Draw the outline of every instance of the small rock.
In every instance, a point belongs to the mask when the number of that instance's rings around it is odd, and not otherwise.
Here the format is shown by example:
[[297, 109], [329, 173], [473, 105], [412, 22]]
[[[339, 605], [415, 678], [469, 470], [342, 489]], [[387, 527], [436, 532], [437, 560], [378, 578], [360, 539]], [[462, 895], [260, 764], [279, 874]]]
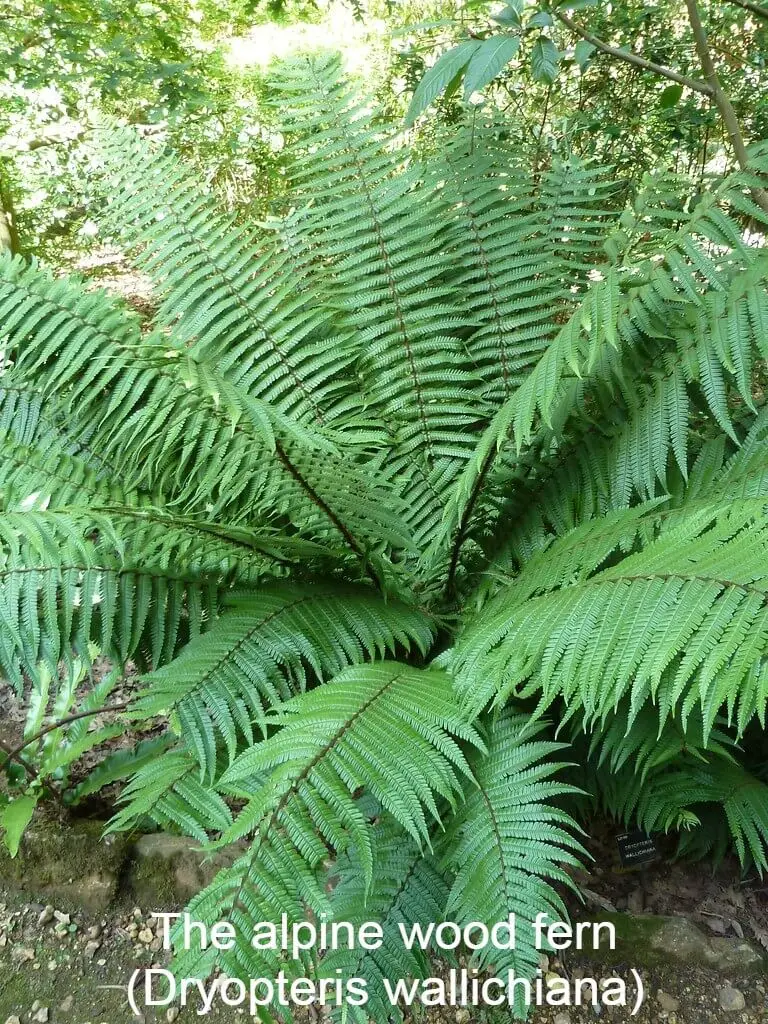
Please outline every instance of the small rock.
[[726, 924], [722, 919], [714, 917], [706, 917], [705, 919], [707, 927], [716, 935], [725, 935], [727, 930]]
[[627, 895], [627, 908], [630, 913], [638, 914], [643, 911], [645, 900], [645, 895], [642, 887], [637, 886]]
[[142, 917], [142, 912], [141, 908], [137, 907], [133, 909], [132, 914], [135, 919], [140, 920]]
[[52, 972], [57, 970], [58, 964], [56, 960], [53, 959], [48, 962], [48, 970]]
[[96, 953], [99, 949], [101, 945], [100, 941], [97, 940], [88, 942], [85, 947], [85, 954], [89, 959], [93, 959]]
[[34, 1014], [38, 1012], [42, 1005], [39, 1000], [33, 1002], [31, 1009], [31, 1013]]
[[571, 1019], [568, 1013], [562, 1012], [556, 1015], [554, 1019], [553, 1024], [571, 1024]]
[[727, 985], [719, 991], [719, 1003], [722, 1009], [727, 1012], [737, 1012], [743, 1010], [746, 1005], [745, 999], [743, 993], [739, 990], [729, 985]]
[[102, 933], [102, 929], [101, 925], [97, 924], [88, 928], [87, 935], [88, 939], [92, 941], [99, 939]]
[[[166, 1012], [166, 1020], [171, 1024], [178, 1018], [179, 1014], [179, 1009], [175, 1007], [170, 1007]], [[457, 1019], [457, 1024], [461, 1024], [458, 1021], [458, 1016], [462, 1011], [457, 1011], [456, 1017]], [[464, 1020], [468, 1019], [469, 1015], [467, 1011], [464, 1011], [467, 1015]]]
[[154, 938], [149, 947], [151, 951], [155, 952], [159, 952], [162, 947], [162, 940], [159, 936]]
[[679, 1000], [661, 990], [657, 991], [657, 1000], [662, 1011], [666, 1013], [676, 1013], [680, 1005]]
[[[469, 1021], [470, 1017], [469, 1011], [465, 1008], [463, 1008], [456, 1011], [454, 1018], [457, 1024], [465, 1024]], [[168, 1017], [169, 1020], [176, 1019], [169, 1016]], [[169, 1015], [171, 1011], [169, 1009], [168, 1013]]]
[[44, 926], [50, 923], [54, 917], [54, 907], [51, 905], [46, 905], [38, 917], [38, 926]]
[[31, 1017], [31, 1021], [36, 1022], [36, 1024], [48, 1024], [49, 1018], [49, 1009], [46, 1007], [40, 1007], [35, 1014]]
[[69, 1013], [73, 1007], [74, 1003], [74, 995], [68, 995], [62, 1002], [59, 1007], [60, 1012], [65, 1013]]
[[15, 946], [11, 952], [11, 959], [19, 964], [21, 963], [34, 961], [35, 957], [35, 953], [34, 949], [19, 946]]
[[67, 926], [71, 925], [71, 914], [59, 911], [54, 911], [53, 915], [60, 924]]
[[7, 1018], [5, 1024], [22, 1024], [18, 1015], [12, 1015]]
[[139, 941], [146, 945], [150, 945], [153, 941], [155, 937], [153, 931], [149, 928], [144, 928], [138, 933], [138, 937]]
[[539, 953], [539, 967], [543, 973], [548, 973], [550, 965], [549, 957], [543, 953]]

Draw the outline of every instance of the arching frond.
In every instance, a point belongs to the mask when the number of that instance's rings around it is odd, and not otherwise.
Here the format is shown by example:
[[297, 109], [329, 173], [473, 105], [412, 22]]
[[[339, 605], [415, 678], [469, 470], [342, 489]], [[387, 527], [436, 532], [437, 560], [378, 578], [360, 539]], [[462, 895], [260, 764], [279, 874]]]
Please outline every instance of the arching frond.
[[[350, 850], [335, 869], [338, 879], [333, 892], [332, 902], [334, 918], [358, 926], [373, 920], [382, 927], [382, 940], [378, 949], [344, 948], [329, 951], [322, 959], [319, 972], [321, 977], [333, 978], [340, 971], [343, 978], [362, 978], [366, 983], [368, 1000], [364, 1007], [347, 1006], [348, 1019], [364, 1024], [371, 1019], [383, 1022], [403, 1020], [402, 1008], [391, 1004], [383, 985], [384, 979], [412, 979], [428, 976], [430, 969], [429, 951], [416, 944], [409, 950], [403, 939], [402, 928], [409, 934], [413, 925], [420, 925], [424, 931], [443, 918], [449, 888], [437, 865], [401, 828], [386, 816], [371, 832], [375, 856], [373, 878], [369, 889], [365, 884], [364, 872], [354, 850]], [[343, 1013], [337, 1010], [333, 1018], [342, 1019]]]
[[[694, 709], [701, 708], [707, 734], [724, 704], [741, 731], [754, 715], [764, 722], [768, 690], [762, 655], [768, 631], [766, 600], [768, 525], [764, 501], [756, 500], [706, 507], [675, 517], [657, 538], [621, 558], [622, 548], [641, 521], [636, 510], [588, 525], [554, 543], [488, 605], [483, 616], [468, 627], [459, 648], [458, 671], [463, 691], [478, 708], [495, 693], [497, 699], [539, 693], [545, 706], [561, 694], [573, 711], [583, 710], [588, 720], [604, 718], [623, 698], [630, 697], [633, 716], [648, 699], [658, 705], [661, 722], [677, 707], [685, 722]], [[613, 551], [618, 557], [603, 565]]]
[[432, 624], [427, 616], [397, 602], [386, 602], [378, 595], [365, 589], [283, 583], [228, 599], [228, 607], [220, 619], [204, 634], [183, 650], [173, 664], [144, 677], [144, 692], [133, 708], [139, 718], [171, 713], [177, 714], [187, 746], [196, 753], [202, 773], [210, 775], [216, 767], [218, 742], [224, 743], [231, 763], [240, 743], [254, 744], [256, 728], [266, 732], [268, 710], [305, 689], [308, 677], [314, 683], [326, 681], [348, 665], [393, 654], [399, 645], [405, 652], [413, 645], [423, 653], [432, 640]]
[[490, 945], [475, 954], [481, 968], [493, 964], [496, 970], [513, 969], [518, 976], [533, 976], [539, 960], [532, 924], [538, 913], [546, 913], [555, 921], [568, 917], [562, 898], [552, 884], [553, 880], [574, 887], [565, 865], [577, 866], [585, 852], [573, 834], [579, 830], [571, 816], [557, 803], [576, 790], [553, 777], [563, 765], [550, 758], [564, 746], [541, 738], [542, 724], [533, 724], [528, 716], [509, 710], [492, 720], [488, 728], [488, 752], [474, 754], [470, 761], [477, 786], [468, 789], [466, 801], [450, 824], [446, 862], [456, 872], [447, 903], [448, 913], [462, 924], [477, 920], [490, 926], [515, 914], [515, 944], [513, 950], [500, 950]]

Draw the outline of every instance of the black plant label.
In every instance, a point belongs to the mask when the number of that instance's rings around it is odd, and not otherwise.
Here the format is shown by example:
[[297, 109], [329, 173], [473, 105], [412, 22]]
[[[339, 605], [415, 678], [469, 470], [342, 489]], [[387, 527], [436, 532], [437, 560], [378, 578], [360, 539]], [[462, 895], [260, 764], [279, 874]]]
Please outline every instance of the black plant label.
[[654, 838], [641, 830], [630, 831], [618, 835], [616, 840], [622, 868], [630, 868], [639, 866], [649, 863], [658, 857], [658, 851]]

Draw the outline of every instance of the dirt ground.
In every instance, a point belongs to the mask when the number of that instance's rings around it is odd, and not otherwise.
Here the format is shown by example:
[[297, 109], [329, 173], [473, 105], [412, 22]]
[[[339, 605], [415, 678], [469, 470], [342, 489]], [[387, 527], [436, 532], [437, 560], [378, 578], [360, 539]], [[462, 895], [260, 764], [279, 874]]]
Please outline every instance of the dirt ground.
[[[125, 986], [136, 969], [163, 965], [165, 958], [149, 915], [140, 908], [118, 908], [100, 920], [55, 913], [39, 904], [22, 902], [11, 894], [0, 892], [0, 1024], [122, 1024], [137, 1020], [127, 1005]], [[635, 1021], [639, 1024], [707, 1024], [711, 1023], [768, 1024], [768, 976], [724, 976], [711, 970], [671, 963], [640, 972], [647, 998], [636, 1017], [628, 1009], [606, 1008], [599, 1014], [591, 1007], [548, 1007], [535, 1010], [529, 1018], [533, 1024], [588, 1024]], [[411, 1015], [409, 1024], [500, 1024], [510, 1018], [484, 1008], [444, 1007]], [[620, 976], [627, 980], [632, 999], [635, 991], [628, 963], [595, 965], [575, 960], [551, 960], [545, 970], [572, 979], [580, 976], [602, 978]], [[182, 1011], [168, 1007], [146, 1008], [145, 1023], [199, 1020], [192, 1007]], [[217, 1006], [207, 1019], [213, 1022], [235, 1021], [248, 1018], [244, 1011]], [[313, 1019], [305, 1014], [296, 1013], [297, 1024], [308, 1024]]]

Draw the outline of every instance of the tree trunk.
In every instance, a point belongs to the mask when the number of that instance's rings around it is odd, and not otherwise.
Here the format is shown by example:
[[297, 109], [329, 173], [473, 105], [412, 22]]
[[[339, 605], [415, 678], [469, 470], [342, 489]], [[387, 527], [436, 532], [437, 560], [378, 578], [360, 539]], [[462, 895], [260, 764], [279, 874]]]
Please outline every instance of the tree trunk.
[[5, 177], [0, 166], [0, 251], [9, 250], [15, 255], [20, 253], [20, 242], [16, 222], [12, 196]]

